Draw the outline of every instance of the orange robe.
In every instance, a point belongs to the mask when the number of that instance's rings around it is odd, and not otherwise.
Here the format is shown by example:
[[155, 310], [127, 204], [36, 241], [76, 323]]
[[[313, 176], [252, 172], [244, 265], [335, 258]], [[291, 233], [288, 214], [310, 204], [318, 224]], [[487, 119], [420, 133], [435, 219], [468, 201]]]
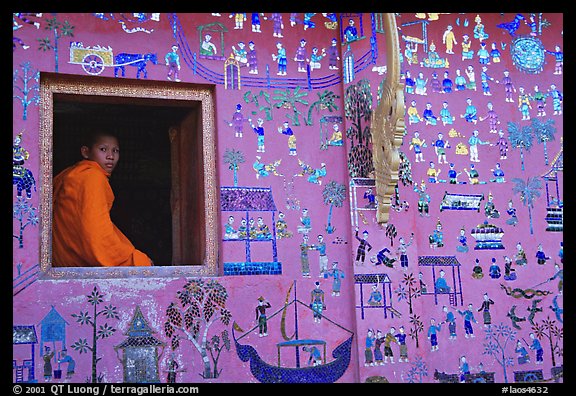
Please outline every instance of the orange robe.
[[114, 195], [108, 180], [110, 175], [94, 161], [88, 160], [82, 160], [58, 174], [54, 179], [53, 203], [52, 246], [53, 267], [151, 266], [151, 262], [148, 256], [135, 248], [125, 235], [111, 222], [110, 213], [114, 200]]

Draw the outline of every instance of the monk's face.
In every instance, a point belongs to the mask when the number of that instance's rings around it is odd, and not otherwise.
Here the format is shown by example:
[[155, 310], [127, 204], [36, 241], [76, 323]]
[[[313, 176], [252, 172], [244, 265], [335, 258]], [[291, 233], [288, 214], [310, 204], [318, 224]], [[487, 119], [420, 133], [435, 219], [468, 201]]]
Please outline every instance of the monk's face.
[[81, 151], [84, 158], [90, 160], [97, 162], [107, 173], [112, 173], [118, 162], [120, 154], [119, 144], [117, 138], [110, 136], [100, 136], [96, 142], [90, 147], [82, 146]]

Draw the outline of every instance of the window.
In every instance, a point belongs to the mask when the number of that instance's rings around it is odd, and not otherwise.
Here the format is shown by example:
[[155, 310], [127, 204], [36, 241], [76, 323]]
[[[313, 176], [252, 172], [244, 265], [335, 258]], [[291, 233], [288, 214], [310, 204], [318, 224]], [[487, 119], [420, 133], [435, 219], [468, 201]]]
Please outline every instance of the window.
[[[215, 168], [215, 128], [213, 95], [210, 87], [202, 85], [43, 73], [41, 77], [40, 143], [41, 157], [41, 194], [40, 263], [44, 279], [77, 278], [110, 278], [130, 276], [154, 277], [161, 276], [209, 276], [218, 274], [219, 224], [217, 220], [217, 190]], [[154, 267], [108, 267], [104, 268], [52, 267], [51, 258], [52, 189], [53, 177], [66, 167], [78, 161], [81, 135], [92, 129], [94, 125], [110, 129], [118, 135], [121, 147], [121, 158], [110, 180], [116, 198], [111, 215], [113, 221], [139, 250], [146, 252], [154, 261]]]

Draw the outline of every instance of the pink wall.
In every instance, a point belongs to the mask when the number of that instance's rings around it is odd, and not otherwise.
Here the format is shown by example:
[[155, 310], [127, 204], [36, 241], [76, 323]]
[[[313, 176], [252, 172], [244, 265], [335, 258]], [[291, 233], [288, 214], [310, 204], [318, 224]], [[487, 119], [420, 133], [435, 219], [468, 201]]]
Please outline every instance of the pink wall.
[[[377, 14], [337, 14], [338, 26], [320, 12], [311, 17], [314, 26], [303, 24], [304, 14], [296, 14], [299, 21], [292, 27], [289, 14], [283, 14], [283, 38], [274, 37], [270, 13], [261, 17], [261, 32], [252, 31], [249, 13], [243, 27], [236, 28], [232, 14], [163, 14], [138, 18], [129, 14], [48, 14], [25, 16], [39, 28], [16, 17], [14, 63], [13, 137], [23, 132], [21, 146], [30, 152], [24, 166], [39, 176], [39, 108], [35, 102], [29, 103], [25, 120], [22, 101], [17, 98], [26, 61], [33, 72], [55, 72], [55, 50], [39, 51], [38, 40], [47, 37], [54, 44], [50, 21], [73, 27], [73, 37], [62, 35], [58, 41], [58, 73], [86, 75], [81, 65], [69, 63], [71, 41], [112, 48], [113, 52], [157, 53], [159, 65], [147, 64], [148, 80], [166, 81], [167, 70], [162, 61], [176, 41], [190, 52], [180, 51], [181, 82], [214, 85], [216, 102], [218, 185], [233, 186], [233, 174], [222, 160], [226, 149], [240, 150], [246, 158], [238, 171], [238, 186], [271, 187], [277, 210], [284, 212], [292, 237], [277, 239], [278, 261], [282, 263], [282, 275], [229, 275], [212, 278], [227, 291], [226, 308], [231, 315], [231, 321], [216, 320], [207, 333], [208, 339], [227, 330], [230, 338], [234, 321], [244, 331], [256, 326], [255, 311], [260, 295], [270, 301], [269, 316], [283, 306], [290, 286], [296, 281], [298, 305], [298, 338], [325, 340], [328, 362], [333, 361], [332, 350], [354, 333], [351, 358], [338, 382], [364, 382], [368, 377], [382, 376], [391, 382], [436, 382], [433, 372], [459, 373], [459, 357], [465, 355], [472, 373], [493, 371], [495, 382], [515, 382], [514, 372], [532, 372], [550, 379], [552, 366], [562, 366], [563, 339], [555, 334], [562, 329], [562, 317], [550, 308], [556, 302], [561, 309], [564, 303], [555, 276], [563, 232], [547, 231], [545, 182], [530, 211], [514, 190], [515, 180], [547, 175], [562, 147], [563, 118], [554, 114], [552, 97], [546, 97], [545, 116], [538, 117], [536, 104], [532, 99], [531, 120], [523, 120], [517, 108], [519, 91], [512, 94], [512, 103], [506, 102], [504, 86], [490, 81], [491, 96], [483, 95], [481, 85], [480, 40], [474, 37], [475, 14], [397, 14], [401, 35], [416, 37], [435, 44], [439, 57], [450, 62], [438, 68], [426, 67], [424, 44], [418, 44], [418, 64], [409, 64], [405, 56], [401, 68], [415, 78], [420, 71], [428, 81], [426, 97], [406, 92], [406, 107], [414, 99], [420, 115], [429, 101], [437, 118], [444, 100], [455, 118], [453, 125], [410, 124], [406, 116], [406, 134], [401, 150], [407, 157], [412, 184], [399, 183], [399, 199], [409, 205], [391, 213], [390, 222], [398, 233], [390, 239], [385, 228], [376, 224], [374, 210], [360, 211], [366, 219], [358, 218], [351, 202], [347, 156], [356, 142], [344, 135], [345, 146], [320, 147], [332, 124], [321, 125], [321, 117], [342, 116], [341, 132], [345, 132], [352, 124], [345, 114], [347, 88], [366, 78], [372, 95], [372, 109], [377, 105], [378, 85], [384, 76], [378, 67], [385, 65], [385, 36], [378, 32]], [[81, 353], [72, 345], [82, 338], [91, 342], [90, 326], [80, 324], [74, 315], [93, 308], [86, 297], [96, 287], [103, 297], [102, 306], [116, 306], [117, 318], [99, 317], [98, 326], [106, 322], [117, 331], [98, 341], [98, 372], [106, 382], [123, 382], [123, 367], [114, 348], [124, 342], [137, 305], [156, 338], [167, 345], [158, 360], [160, 382], [166, 382], [171, 340], [165, 329], [169, 307], [187, 282], [185, 278], [81, 280], [23, 280], [39, 263], [40, 249], [39, 226], [32, 223], [23, 230], [23, 248], [13, 238], [14, 326], [34, 326], [38, 338], [35, 347], [35, 380], [45, 382], [40, 344], [43, 334], [40, 323], [53, 308], [65, 320], [66, 346], [77, 366], [72, 378], [50, 379], [55, 382], [83, 382], [92, 375], [91, 353]], [[478, 129], [480, 139], [495, 143], [499, 134], [489, 132], [488, 120], [473, 125], [461, 118], [469, 96], [483, 118], [491, 101], [501, 121], [497, 126], [507, 138], [509, 121], [527, 128], [533, 120], [554, 121], [554, 140], [547, 142], [548, 165], [544, 157], [544, 147], [535, 135], [531, 149], [524, 153], [525, 169], [521, 168], [520, 150], [508, 144], [507, 158], [502, 160], [497, 146], [480, 146], [479, 162], [474, 163], [484, 184], [428, 183], [429, 160], [441, 171], [439, 179], [448, 180], [448, 164], [439, 164], [431, 144], [441, 131], [450, 144], [445, 155], [459, 173], [471, 168], [469, 156], [456, 153], [456, 145], [461, 142], [466, 146], [473, 129]], [[515, 39], [498, 24], [513, 21], [515, 14], [479, 14], [488, 36], [485, 40], [488, 51], [493, 41], [501, 53], [500, 62], [487, 64], [487, 74], [500, 82], [507, 68], [515, 86], [533, 95], [535, 85], [547, 93], [552, 83], [563, 92], [563, 74], [554, 74], [555, 58], [546, 53], [543, 69], [533, 73], [522, 72], [509, 55]], [[258, 75], [241, 68], [241, 89], [233, 90], [200, 72], [203, 68], [220, 77], [225, 67], [221, 59], [199, 59], [198, 69], [188, 62], [199, 49], [198, 27], [217, 22], [225, 25], [224, 44], [226, 58], [238, 43], [253, 41], [258, 52]], [[182, 340], [173, 355], [184, 372], [177, 373], [177, 382], [257, 382], [247, 362], [240, 361], [234, 343], [220, 352], [217, 378], [202, 379], [202, 357], [189, 340]], [[335, 260], [344, 274], [339, 295], [332, 295], [333, 278], [319, 276], [318, 251], [309, 250], [310, 278], [302, 276], [300, 261], [301, 234], [297, 230], [303, 208], [308, 208], [311, 219], [310, 244], [317, 243], [317, 234], [325, 236], [329, 269]], [[364, 365], [367, 329], [381, 330], [405, 327], [408, 361], [399, 361], [399, 345], [393, 342], [394, 364]], [[310, 71], [312, 90], [308, 89], [307, 72], [299, 72], [293, 58], [302, 37], [310, 55], [312, 47], [329, 48], [332, 38], [337, 38], [340, 55], [337, 71], [328, 67], [328, 58], [321, 59], [321, 68]], [[530, 27], [522, 21], [516, 33], [552, 52], [562, 45], [562, 14], [543, 14], [534, 36], [529, 36]], [[490, 192], [501, 216], [488, 222], [503, 229], [502, 249], [476, 249], [471, 231], [485, 220], [484, 205]], [[256, 329], [240, 341], [254, 347], [265, 362], [277, 364], [277, 343], [282, 342], [281, 312], [268, 319], [268, 337], [258, 337]], [[477, 91], [434, 92], [430, 82], [435, 71], [441, 81], [448, 70], [451, 78], [471, 64], [476, 72]], [[419, 262], [439, 262], [439, 256], [455, 257], [460, 267], [444, 267], [449, 286], [459, 293], [452, 306], [448, 294], [434, 295], [432, 266], [418, 266]], [[257, 137], [247, 125], [240, 139], [227, 123], [239, 103], [245, 117], [264, 118], [265, 152], [257, 152]], [[364, 37], [350, 43], [356, 66], [353, 80], [346, 80], [341, 33], [352, 17]], [[397, 259], [392, 268], [370, 263], [370, 258], [386, 247], [396, 256], [400, 236], [408, 242], [413, 231], [415, 240], [407, 249], [409, 267], [403, 268]], [[439, 210], [444, 194], [485, 195], [478, 210]], [[329, 212], [322, 193], [331, 180], [345, 187], [345, 200], [332, 213], [333, 234], [326, 229]], [[445, 305], [455, 314], [457, 339], [449, 339], [448, 324], [443, 323], [438, 334], [438, 350], [433, 352], [426, 336], [432, 317], [438, 325], [447, 318], [441, 306]], [[501, 329], [514, 330], [503, 351], [514, 365], [502, 368], [499, 355], [485, 354], [489, 328], [502, 343]], [[316, 280], [325, 293], [325, 317], [317, 324], [307, 306]], [[375, 273], [385, 289], [388, 308], [356, 308], [367, 303]], [[524, 267], [513, 264], [517, 280], [504, 280], [504, 255], [514, 259], [518, 241], [525, 250], [529, 262]], [[356, 220], [361, 233], [368, 230], [371, 249], [363, 266], [354, 264], [358, 242], [353, 235]], [[280, 176], [257, 177], [252, 165], [258, 155], [266, 164], [281, 159]], [[296, 175], [301, 172], [298, 159], [316, 169], [324, 162], [326, 173], [319, 185]], [[322, 107], [311, 111], [311, 126], [305, 122], [311, 105], [327, 90], [337, 95], [334, 112]], [[417, 273], [421, 272], [429, 294], [412, 297], [412, 313], [402, 291], [408, 292], [407, 275], [415, 279], [412, 290], [419, 289]], [[298, 121], [278, 98], [287, 83], [291, 94], [303, 94], [297, 103]], [[419, 216], [416, 188], [424, 179], [430, 199], [429, 216]], [[475, 338], [465, 338], [462, 317], [456, 310], [465, 310], [469, 303], [473, 304]], [[287, 50], [287, 76], [278, 76], [274, 57], [278, 40]], [[276, 131], [287, 120], [297, 139], [297, 156], [288, 155], [287, 137]], [[423, 150], [424, 162], [417, 162], [409, 143], [417, 130], [428, 145]], [[244, 256], [232, 243], [222, 242], [222, 262], [240, 261]], [[33, 191], [30, 199], [19, 205], [14, 186], [14, 211], [38, 207], [42, 190]], [[270, 118], [251, 101], [245, 99], [248, 92], [270, 94], [270, 105], [259, 95], [259, 106], [270, 106]], [[445, 246], [431, 248], [428, 239], [440, 219]], [[485, 292], [494, 303], [490, 308], [492, 326], [485, 326], [480, 309]], [[455, 34], [454, 54], [447, 54], [441, 37], [449, 24]], [[531, 331], [543, 345], [543, 364], [537, 363], [535, 352], [528, 347]], [[31, 356], [29, 344], [14, 344], [14, 359], [20, 364]], [[468, 34], [475, 54], [471, 60], [462, 60], [462, 35]], [[518, 339], [528, 351], [531, 362], [519, 365], [515, 349]], [[503, 183], [490, 182], [491, 172], [499, 161], [506, 175]], [[293, 348], [282, 349], [282, 367], [295, 366]], [[507, 205], [510, 199], [517, 210], [518, 225], [508, 225]], [[469, 252], [457, 252], [459, 232], [463, 226], [468, 242]], [[516, 315], [527, 318], [515, 330], [507, 313], [516, 305]], [[490, 278], [489, 265], [494, 257], [503, 274], [499, 279]], [[543, 266], [536, 263], [538, 243], [550, 258]], [[286, 334], [293, 335], [294, 314], [290, 309], [286, 316]], [[471, 276], [477, 258], [485, 276], [478, 280]], [[357, 188], [358, 207], [364, 207], [363, 188]], [[300, 351], [301, 367], [307, 366], [309, 353]], [[99, 76], [114, 77], [114, 67], [107, 67]], [[532, 303], [542, 310], [528, 320]], [[315, 380], [324, 380], [337, 369], [332, 368]], [[137, 78], [135, 69], [127, 70], [125, 78]], [[562, 171], [559, 176], [560, 201], [563, 197]], [[220, 52], [220, 37], [213, 33], [213, 40]], [[18, 234], [20, 222], [14, 217], [14, 235]], [[554, 182], [549, 182], [550, 194], [556, 196]], [[60, 351], [61, 343], [44, 342]], [[453, 284], [452, 269], [461, 275]], [[449, 136], [452, 126], [461, 136]], [[371, 43], [377, 44], [377, 51], [371, 52]], [[468, 181], [465, 172], [457, 180]], [[222, 231], [227, 214], [222, 212]], [[29, 49], [16, 43], [18, 37]], [[361, 287], [357, 280], [368, 279]]]

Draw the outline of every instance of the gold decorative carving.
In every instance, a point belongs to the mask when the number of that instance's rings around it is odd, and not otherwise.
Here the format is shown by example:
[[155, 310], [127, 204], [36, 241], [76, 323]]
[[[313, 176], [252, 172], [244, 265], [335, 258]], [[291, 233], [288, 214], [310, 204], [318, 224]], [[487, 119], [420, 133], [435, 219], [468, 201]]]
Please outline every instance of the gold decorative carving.
[[[206, 85], [153, 81], [148, 81], [87, 76], [80, 76], [49, 73], [41, 73], [40, 82], [40, 174], [39, 178], [40, 192], [40, 255], [41, 279], [55, 280], [60, 279], [96, 279], [173, 277], [218, 276], [219, 245], [218, 204], [216, 165], [216, 138], [215, 105], [211, 87]], [[204, 166], [205, 216], [205, 247], [204, 262], [197, 265], [158, 267], [60, 268], [52, 268], [51, 262], [52, 191], [53, 125], [54, 95], [61, 94], [91, 96], [107, 96], [111, 100], [115, 97], [132, 98], [136, 101], [144, 99], [159, 99], [201, 102]]]
[[405, 129], [404, 116], [405, 111], [404, 96], [404, 84], [400, 82], [400, 65], [398, 31], [394, 13], [384, 13], [384, 25], [386, 37], [386, 55], [387, 73], [383, 86], [381, 100], [376, 110], [372, 113], [371, 130], [373, 149], [373, 161], [375, 169], [376, 193], [378, 204], [376, 219], [379, 224], [384, 224], [388, 222], [391, 205], [391, 197], [395, 194], [395, 190], [398, 180], [398, 171], [400, 163], [399, 147], [401, 146]]

